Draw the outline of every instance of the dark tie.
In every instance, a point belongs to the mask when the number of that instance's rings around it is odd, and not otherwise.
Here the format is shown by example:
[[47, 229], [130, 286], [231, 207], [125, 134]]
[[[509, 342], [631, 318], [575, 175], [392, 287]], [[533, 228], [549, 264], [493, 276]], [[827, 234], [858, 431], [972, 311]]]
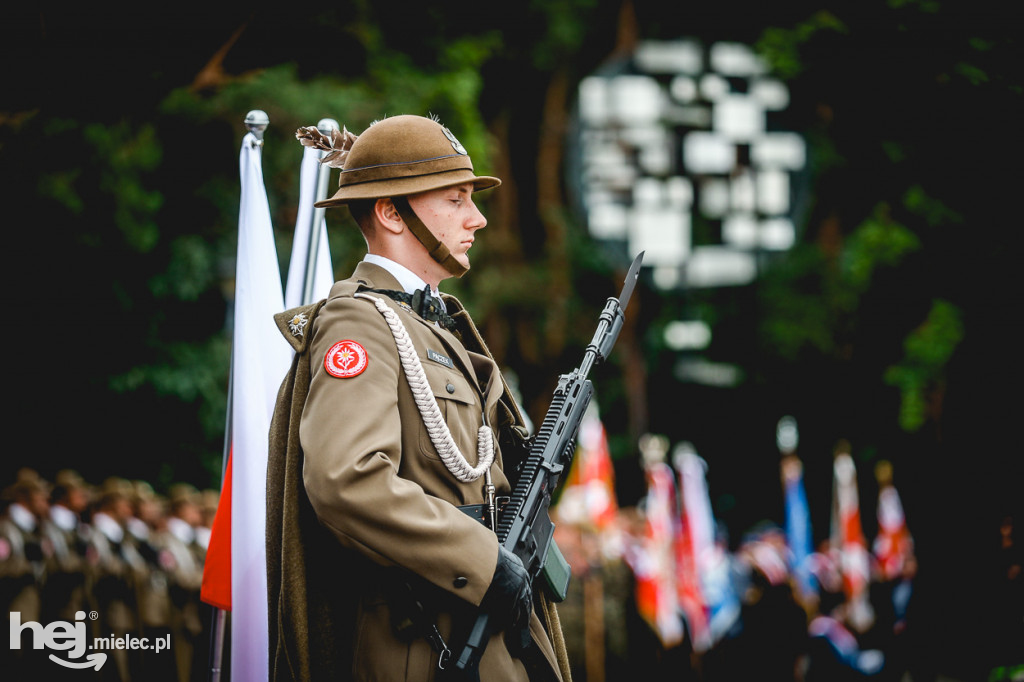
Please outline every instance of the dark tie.
[[429, 285], [411, 294], [394, 290], [374, 289], [369, 290], [386, 296], [396, 301], [407, 305], [424, 320], [436, 322], [449, 331], [453, 331], [456, 325], [455, 320], [444, 311], [443, 302], [438, 298], [431, 295]]

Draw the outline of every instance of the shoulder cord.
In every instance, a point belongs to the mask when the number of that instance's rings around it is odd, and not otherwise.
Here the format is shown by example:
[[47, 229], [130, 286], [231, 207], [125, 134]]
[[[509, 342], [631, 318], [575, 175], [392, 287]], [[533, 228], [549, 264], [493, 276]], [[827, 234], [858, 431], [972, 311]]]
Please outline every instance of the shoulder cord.
[[431, 441], [448, 470], [459, 480], [466, 483], [475, 481], [484, 475], [486, 483], [490, 485], [490, 470], [495, 454], [492, 431], [485, 421], [478, 431], [478, 466], [471, 467], [455, 442], [439, 408], [414, 347], [404, 324], [394, 310], [381, 299], [358, 292], [355, 297], [369, 299], [385, 319], [395, 339], [400, 360]]

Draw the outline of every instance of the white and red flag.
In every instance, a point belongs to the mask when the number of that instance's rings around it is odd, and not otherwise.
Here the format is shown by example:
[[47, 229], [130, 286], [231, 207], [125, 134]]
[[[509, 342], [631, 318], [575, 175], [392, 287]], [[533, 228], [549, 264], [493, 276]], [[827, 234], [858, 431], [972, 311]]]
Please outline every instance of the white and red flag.
[[635, 595], [638, 612], [659, 637], [663, 647], [669, 648], [681, 644], [684, 638], [683, 624], [680, 615], [676, 582], [676, 544], [678, 540], [678, 511], [676, 499], [674, 476], [671, 468], [663, 462], [647, 462], [646, 467], [647, 492], [644, 503], [644, 524], [642, 536], [630, 543], [625, 556], [635, 576]]
[[251, 132], [242, 141], [240, 156], [240, 204], [233, 321], [233, 336], [228, 424], [229, 456], [203, 577], [202, 600], [231, 612], [231, 677], [238, 680], [265, 680], [268, 676], [268, 627], [265, 538], [266, 478], [269, 430], [277, 390], [290, 365], [293, 351], [276, 327], [272, 316], [284, 309], [281, 279], [261, 164], [261, 145]]
[[868, 589], [870, 577], [870, 557], [861, 522], [856, 468], [853, 459], [848, 453], [840, 452], [834, 457], [834, 481], [831, 526], [831, 550], [837, 554], [843, 589], [849, 605], [855, 626], [866, 628], [873, 617], [868, 602]]
[[578, 447], [564, 488], [560, 496], [556, 509], [559, 519], [563, 522], [587, 527], [599, 533], [613, 529], [618, 515], [618, 506], [615, 490], [614, 470], [609, 450], [606, 431], [596, 409], [596, 402], [592, 401], [580, 426]]
[[878, 532], [873, 547], [874, 553], [882, 579], [888, 581], [905, 577], [914, 554], [913, 540], [907, 525], [900, 497], [893, 484], [882, 484], [879, 492], [877, 512]]
[[717, 540], [716, 523], [713, 514], [706, 478], [707, 464], [686, 442], [676, 448], [674, 463], [680, 480], [681, 514], [677, 561], [679, 573], [678, 583], [680, 604], [689, 625], [694, 650], [698, 652], [708, 651], [730, 629], [739, 617], [741, 605], [731, 583], [729, 557], [725, 547]]

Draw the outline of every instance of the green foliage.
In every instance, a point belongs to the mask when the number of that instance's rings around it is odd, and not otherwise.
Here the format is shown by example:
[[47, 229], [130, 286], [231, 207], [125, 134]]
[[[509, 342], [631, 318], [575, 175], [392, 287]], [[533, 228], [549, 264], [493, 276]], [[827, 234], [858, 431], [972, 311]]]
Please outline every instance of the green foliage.
[[933, 14], [939, 11], [941, 7], [940, 3], [934, 0], [888, 0], [888, 6], [894, 9], [914, 8], [924, 13]]
[[1015, 664], [1013, 665], [1005, 665], [993, 667], [989, 673], [987, 678], [987, 682], [1015, 682], [1024, 676], [1024, 664]]
[[755, 46], [759, 54], [765, 58], [772, 72], [784, 79], [792, 79], [801, 74], [805, 68], [805, 60], [801, 55], [801, 50], [810, 40], [825, 37], [830, 33], [847, 33], [847, 27], [836, 15], [826, 10], [821, 10], [791, 28], [776, 27], [772, 26], [766, 28]]
[[175, 238], [170, 244], [171, 254], [167, 269], [154, 275], [150, 281], [151, 291], [157, 299], [173, 298], [183, 301], [195, 301], [212, 286], [220, 284], [217, 280], [216, 255], [209, 245], [200, 236], [192, 234]]
[[[920, 248], [920, 241], [916, 235], [903, 225], [896, 222], [891, 218], [888, 205], [883, 203], [876, 206], [874, 213], [856, 228], [846, 242], [842, 258], [842, 272], [841, 283], [846, 291], [853, 297], [866, 291], [871, 282], [873, 272], [879, 267], [887, 266], [892, 267], [896, 266], [906, 254]], [[856, 308], [856, 301], [851, 298], [845, 306], [852, 310]]]
[[159, 238], [159, 229], [154, 218], [163, 202], [163, 196], [159, 191], [148, 189], [143, 182], [144, 173], [155, 170], [161, 159], [161, 148], [153, 125], [147, 123], [136, 126], [125, 120], [113, 126], [97, 123], [87, 124], [81, 129], [83, 140], [97, 157], [105, 160], [106, 164], [98, 169], [100, 190], [114, 201], [113, 221], [122, 234], [128, 246], [140, 253], [152, 252]]
[[942, 382], [945, 368], [964, 335], [964, 328], [960, 308], [947, 301], [936, 299], [933, 303], [925, 321], [914, 330], [904, 341], [905, 358], [900, 362], [886, 369], [884, 379], [887, 384], [899, 388], [901, 395], [899, 421], [902, 428], [910, 432], [917, 431], [926, 422], [928, 403], [928, 392]]
[[896, 268], [908, 254], [920, 248], [920, 240], [912, 231], [892, 219], [887, 205], [883, 203], [844, 240], [836, 268], [820, 249], [811, 245], [798, 245], [784, 258], [776, 260], [765, 272], [759, 289], [764, 308], [761, 320], [761, 332], [771, 353], [792, 362], [808, 352], [829, 356], [841, 353], [848, 331], [856, 326], [856, 318], [863, 297], [870, 289], [876, 272], [881, 268]]
[[534, 21], [537, 26], [546, 28], [539, 35], [532, 47], [532, 61], [535, 68], [546, 71], [552, 70], [567, 58], [577, 54], [586, 37], [589, 28], [586, 19], [597, 5], [597, 0], [531, 0], [530, 11], [536, 15]]
[[807, 351], [830, 356], [835, 350], [835, 307], [824, 300], [822, 282], [827, 271], [827, 263], [820, 251], [812, 246], [798, 245], [784, 258], [776, 262], [764, 273], [759, 290], [764, 312], [761, 318], [759, 336], [769, 351], [788, 362], [795, 362]]
[[935, 227], [943, 225], [959, 224], [963, 222], [963, 216], [948, 207], [942, 202], [928, 195], [922, 186], [915, 184], [908, 189], [903, 198], [903, 205], [912, 213], [922, 218], [929, 227]]

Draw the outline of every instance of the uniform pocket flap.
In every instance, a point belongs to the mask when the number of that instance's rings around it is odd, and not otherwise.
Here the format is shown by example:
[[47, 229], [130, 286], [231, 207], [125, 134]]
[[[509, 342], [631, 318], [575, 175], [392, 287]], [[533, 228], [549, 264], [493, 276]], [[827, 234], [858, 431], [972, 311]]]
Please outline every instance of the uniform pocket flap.
[[437, 399], [451, 400], [470, 405], [478, 404], [476, 393], [469, 381], [459, 371], [422, 359], [424, 371], [433, 393]]

